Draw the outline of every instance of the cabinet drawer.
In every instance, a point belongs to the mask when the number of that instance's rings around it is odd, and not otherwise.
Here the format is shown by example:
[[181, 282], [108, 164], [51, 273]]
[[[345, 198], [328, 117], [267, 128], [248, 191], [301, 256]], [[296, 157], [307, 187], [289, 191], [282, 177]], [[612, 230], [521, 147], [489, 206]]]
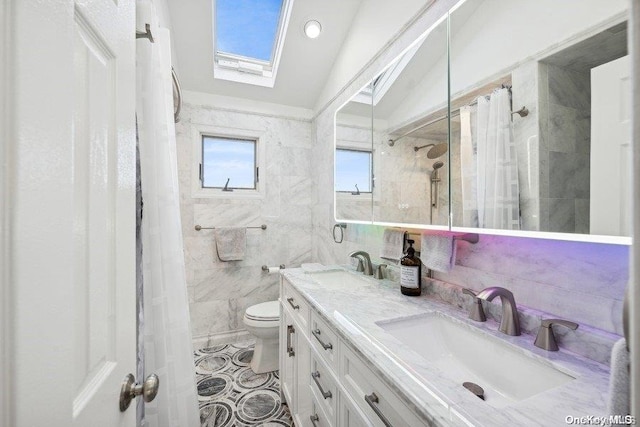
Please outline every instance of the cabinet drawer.
[[308, 421], [311, 426], [316, 427], [334, 427], [334, 422], [327, 415], [324, 411], [322, 405], [317, 402], [314, 394], [312, 401], [312, 413], [308, 419], [304, 420], [306, 422]]
[[295, 320], [304, 331], [305, 334], [308, 333], [308, 329], [310, 310], [308, 303], [300, 295], [286, 280], [283, 279], [281, 297], [281, 303], [284, 307], [288, 308]]
[[311, 316], [311, 327], [309, 339], [317, 352], [327, 364], [334, 372], [338, 372], [338, 353], [337, 349], [338, 345], [338, 336], [316, 312], [314, 311]]
[[311, 367], [308, 378], [311, 391], [314, 396], [315, 400], [323, 409], [325, 413], [329, 418], [332, 423], [335, 423], [337, 410], [338, 394], [338, 389], [335, 378], [330, 372], [329, 368], [322, 362], [320, 361], [318, 356], [312, 350], [311, 359]]
[[371, 427], [375, 424], [371, 423], [353, 401], [350, 396], [343, 393], [340, 399], [340, 407], [338, 415], [338, 425], [342, 427]]
[[341, 353], [340, 380], [346, 390], [354, 401], [374, 426], [392, 426], [396, 427], [407, 426], [424, 426], [428, 425], [415, 414], [381, 381], [375, 375], [349, 347], [343, 346]]

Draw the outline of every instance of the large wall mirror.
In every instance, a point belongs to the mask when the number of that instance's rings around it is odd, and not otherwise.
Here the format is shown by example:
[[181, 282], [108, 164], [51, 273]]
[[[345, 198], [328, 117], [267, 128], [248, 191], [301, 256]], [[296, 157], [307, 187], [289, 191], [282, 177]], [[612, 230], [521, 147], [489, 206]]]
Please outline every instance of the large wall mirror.
[[558, 1], [468, 0], [450, 13], [451, 137], [452, 167], [452, 226], [458, 227], [607, 236], [630, 236], [630, 65], [627, 53], [627, 2], [591, 0]]
[[[367, 217], [352, 218], [382, 223], [424, 228], [449, 228], [455, 231], [485, 230], [489, 233], [630, 244], [630, 134], [630, 65], [627, 49], [628, 3], [624, 0], [467, 0], [454, 7], [446, 18], [406, 50], [402, 56], [383, 70], [367, 88], [373, 183]], [[337, 115], [358, 110], [364, 123], [366, 111], [348, 104]], [[361, 215], [353, 207], [352, 216]]]

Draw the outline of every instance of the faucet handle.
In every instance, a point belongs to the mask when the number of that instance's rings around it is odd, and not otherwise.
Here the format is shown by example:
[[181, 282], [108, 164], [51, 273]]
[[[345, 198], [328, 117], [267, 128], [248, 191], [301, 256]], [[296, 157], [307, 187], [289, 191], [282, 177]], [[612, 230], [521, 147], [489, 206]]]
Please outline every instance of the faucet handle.
[[477, 298], [476, 293], [472, 290], [468, 288], [463, 288], [462, 292], [473, 297], [473, 303], [470, 309], [468, 317], [472, 320], [480, 322], [485, 322], [486, 318], [480, 298]]
[[375, 270], [374, 277], [374, 278], [379, 279], [384, 279], [383, 268], [386, 269], [387, 265], [388, 264], [378, 264]]
[[558, 351], [558, 346], [553, 332], [552, 325], [557, 324], [567, 327], [573, 330], [577, 329], [579, 325], [577, 323], [561, 319], [543, 319], [535, 340], [534, 345], [540, 348], [550, 351]]
[[356, 271], [359, 272], [364, 272], [364, 267], [363, 260], [360, 258], [356, 258], [358, 261]]
[[561, 319], [545, 319], [541, 321], [541, 326], [547, 328], [551, 326], [551, 325], [558, 324], [569, 328], [573, 330], [577, 329], [579, 325], [577, 323]]

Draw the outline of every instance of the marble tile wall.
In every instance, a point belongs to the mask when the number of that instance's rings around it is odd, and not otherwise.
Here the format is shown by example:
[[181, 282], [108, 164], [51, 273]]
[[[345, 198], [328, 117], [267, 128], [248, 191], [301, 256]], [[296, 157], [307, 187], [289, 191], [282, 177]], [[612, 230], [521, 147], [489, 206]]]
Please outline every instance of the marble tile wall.
[[578, 72], [550, 64], [539, 63], [540, 81], [540, 130], [541, 138], [540, 155], [544, 169], [541, 170], [540, 207], [542, 223], [547, 225], [544, 229], [554, 232], [589, 233], [590, 167], [590, 123], [591, 107], [590, 76], [589, 72]]
[[[181, 114], [181, 120], [176, 126], [178, 150], [178, 168], [180, 187], [186, 275], [189, 294], [193, 336], [196, 341], [214, 341], [221, 336], [231, 336], [244, 329], [242, 318], [247, 307], [257, 303], [276, 299], [278, 295], [278, 276], [265, 274], [261, 269], [262, 265], [276, 266], [282, 264], [294, 266], [310, 261], [312, 256], [311, 219], [312, 202], [315, 198], [311, 169], [311, 148], [314, 140], [311, 121], [290, 118], [228, 111], [204, 105], [193, 105], [186, 103]], [[193, 124], [228, 128], [239, 134], [244, 130], [263, 132], [264, 137], [259, 142], [265, 144], [266, 170], [263, 175], [267, 193], [263, 199], [231, 198], [193, 198], [191, 194], [193, 135]], [[247, 245], [244, 261], [222, 262], [218, 259], [212, 230], [194, 231], [194, 224], [205, 226], [251, 226], [266, 224], [268, 230], [252, 229], [247, 230]]]

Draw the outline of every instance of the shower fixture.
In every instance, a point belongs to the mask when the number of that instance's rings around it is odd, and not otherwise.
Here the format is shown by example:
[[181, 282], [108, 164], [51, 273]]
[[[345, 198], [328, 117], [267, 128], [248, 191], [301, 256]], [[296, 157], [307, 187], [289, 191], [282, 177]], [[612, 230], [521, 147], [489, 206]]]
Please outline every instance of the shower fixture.
[[430, 143], [432, 144], [427, 144], [423, 146], [418, 147], [414, 147], [414, 151], [417, 152], [423, 148], [432, 147], [427, 153], [427, 157], [430, 159], [435, 159], [445, 154], [448, 150], [448, 143], [442, 143], [438, 144]]
[[[438, 184], [441, 180], [439, 177], [439, 169], [443, 167], [444, 163], [442, 161], [438, 161], [433, 164], [433, 169], [431, 173], [430, 182], [431, 189], [430, 194], [430, 216], [431, 224], [433, 224], [433, 212], [438, 206]], [[447, 145], [445, 144], [439, 144], [442, 145]], [[433, 149], [429, 150], [432, 151]]]
[[438, 182], [440, 181], [439, 174], [439, 169], [443, 167], [444, 163], [442, 161], [438, 161], [433, 164], [433, 170], [431, 174], [431, 182]]

